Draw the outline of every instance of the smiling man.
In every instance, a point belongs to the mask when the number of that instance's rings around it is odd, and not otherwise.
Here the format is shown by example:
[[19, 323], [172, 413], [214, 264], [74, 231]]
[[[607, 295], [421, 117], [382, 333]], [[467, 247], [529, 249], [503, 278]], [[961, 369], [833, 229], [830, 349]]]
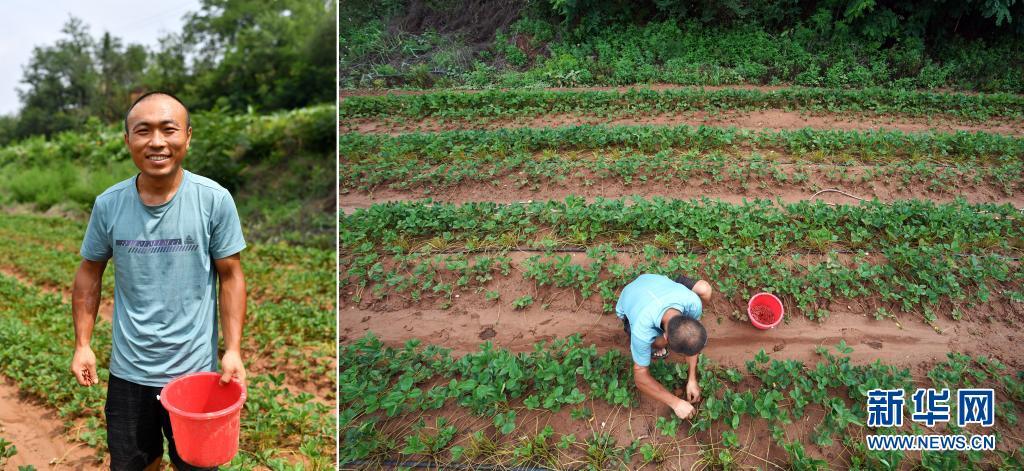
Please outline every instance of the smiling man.
[[72, 301], [76, 343], [71, 369], [81, 386], [98, 385], [95, 356], [89, 345], [100, 300], [102, 275], [110, 258], [115, 265], [113, 331], [107, 400], [105, 410], [112, 470], [160, 469], [165, 435], [168, 441], [170, 459], [177, 470], [198, 469], [182, 461], [176, 452], [168, 416], [157, 398], [161, 388], [175, 377], [198, 371], [216, 371], [218, 348], [218, 296], [225, 351], [221, 358], [222, 382], [236, 378], [244, 384], [245, 374], [240, 348], [246, 306], [245, 283], [239, 255], [246, 246], [233, 200], [229, 192], [213, 181], [181, 168], [193, 135], [189, 112], [175, 96], [157, 91], [139, 97], [126, 113], [124, 141], [140, 173], [111, 187], [96, 198], [80, 253], [83, 258], [74, 281]]

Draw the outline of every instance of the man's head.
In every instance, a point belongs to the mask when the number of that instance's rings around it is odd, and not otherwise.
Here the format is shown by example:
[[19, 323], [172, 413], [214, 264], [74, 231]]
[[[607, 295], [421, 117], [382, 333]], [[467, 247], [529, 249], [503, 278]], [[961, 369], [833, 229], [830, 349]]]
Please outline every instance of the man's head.
[[669, 348], [673, 351], [684, 355], [691, 356], [698, 354], [705, 346], [707, 339], [707, 334], [705, 329], [700, 322], [687, 316], [681, 315], [675, 315], [669, 319], [665, 334], [667, 338]]
[[153, 178], [164, 178], [177, 175], [189, 146], [192, 132], [189, 111], [174, 95], [162, 92], [153, 92], [142, 95], [134, 102], [125, 115], [125, 142], [135, 164], [143, 174]]

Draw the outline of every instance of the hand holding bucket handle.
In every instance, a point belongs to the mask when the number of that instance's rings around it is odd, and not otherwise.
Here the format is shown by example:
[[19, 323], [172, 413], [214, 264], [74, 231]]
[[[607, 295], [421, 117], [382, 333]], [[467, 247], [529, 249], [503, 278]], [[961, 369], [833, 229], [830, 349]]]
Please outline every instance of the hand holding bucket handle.
[[164, 386], [160, 393], [160, 402], [168, 413], [177, 451], [183, 461], [197, 467], [211, 467], [223, 465], [230, 462], [238, 452], [241, 411], [246, 399], [246, 391], [240, 381], [230, 381], [221, 385], [222, 374], [217, 372], [196, 372], [177, 377]]
[[237, 378], [244, 388], [246, 385], [246, 371], [239, 352], [232, 350], [226, 351], [221, 360], [221, 366], [222, 374], [220, 380], [221, 385], [227, 384], [232, 377]]

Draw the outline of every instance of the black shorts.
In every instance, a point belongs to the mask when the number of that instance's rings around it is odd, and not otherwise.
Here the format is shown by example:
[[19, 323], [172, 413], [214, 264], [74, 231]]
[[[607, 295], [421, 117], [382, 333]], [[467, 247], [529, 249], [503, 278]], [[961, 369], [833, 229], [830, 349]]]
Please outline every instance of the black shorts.
[[182, 460], [176, 451], [168, 413], [157, 398], [162, 388], [141, 385], [110, 375], [104, 412], [106, 417], [107, 439], [111, 460], [112, 471], [129, 470], [141, 470], [154, 461], [163, 456], [163, 438], [167, 439], [169, 446], [168, 452], [172, 463], [178, 471], [216, 469], [218, 468], [200, 468], [190, 465]]
[[688, 288], [688, 289], [692, 290], [698, 280], [688, 277], [684, 275], [680, 275], [672, 279], [677, 283], [682, 284]]

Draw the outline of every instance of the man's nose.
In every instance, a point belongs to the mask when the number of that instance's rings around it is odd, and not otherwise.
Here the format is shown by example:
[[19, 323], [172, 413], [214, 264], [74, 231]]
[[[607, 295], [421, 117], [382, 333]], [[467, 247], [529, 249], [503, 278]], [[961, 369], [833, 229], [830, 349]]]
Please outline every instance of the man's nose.
[[166, 145], [166, 141], [165, 137], [161, 132], [157, 131], [158, 132], [154, 132], [152, 139], [148, 142], [150, 147], [163, 147]]

